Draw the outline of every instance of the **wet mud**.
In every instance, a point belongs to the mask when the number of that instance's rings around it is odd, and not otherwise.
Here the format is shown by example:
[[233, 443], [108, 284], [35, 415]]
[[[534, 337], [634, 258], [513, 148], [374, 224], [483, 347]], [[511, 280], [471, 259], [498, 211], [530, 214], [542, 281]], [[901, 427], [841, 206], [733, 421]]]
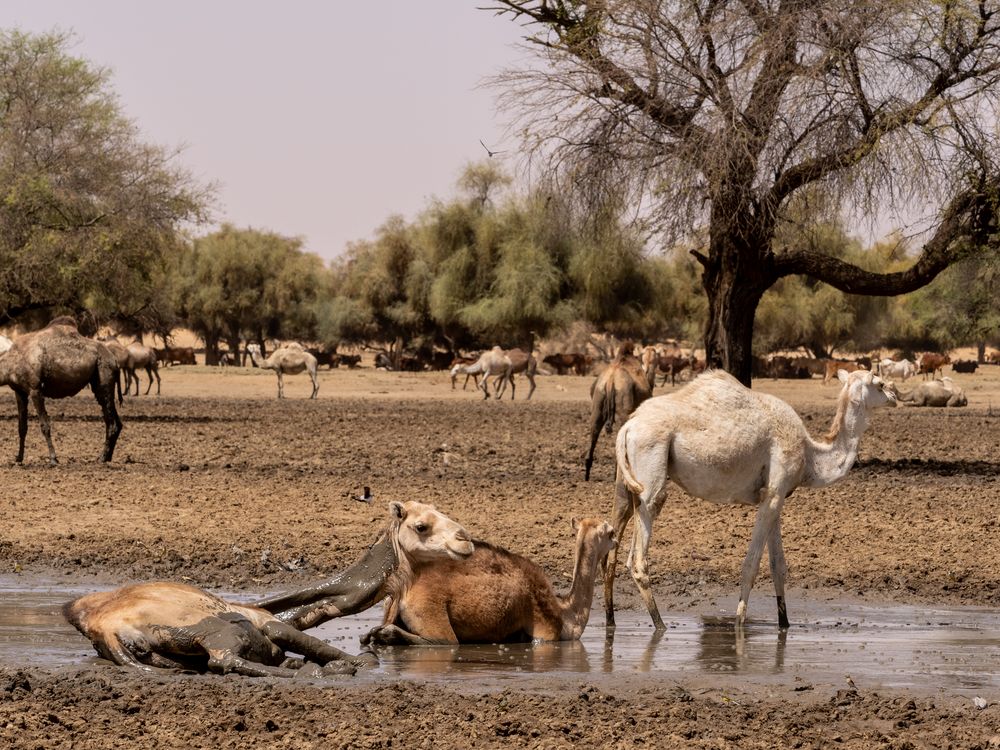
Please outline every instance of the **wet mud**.
[[[111, 466], [95, 464], [104, 434], [90, 397], [50, 403], [60, 467], [46, 467], [44, 443], [34, 421], [29, 426], [25, 467], [0, 464], [0, 746], [105, 748], [139, 743], [169, 747], [240, 747], [255, 743], [290, 747], [483, 746], [831, 747], [1000, 747], [1000, 619], [1000, 491], [994, 469], [1000, 461], [1000, 421], [989, 404], [1000, 401], [1000, 372], [964, 382], [971, 407], [950, 412], [904, 409], [878, 413], [862, 443], [859, 464], [843, 482], [823, 490], [799, 490], [788, 501], [782, 518], [789, 577], [790, 632], [779, 635], [766, 563], [750, 600], [751, 625], [739, 640], [730, 620], [754, 515], [745, 509], [688, 500], [674, 490], [655, 526], [651, 556], [654, 588], [670, 629], [655, 639], [630, 578], [620, 571], [616, 591], [619, 627], [607, 643], [600, 600], [581, 644], [386, 651], [377, 671], [320, 683], [190, 675], [145, 678], [96, 661], [87, 642], [57, 617], [60, 603], [81, 593], [140, 580], [177, 579], [245, 600], [320, 581], [357, 559], [382, 525], [387, 500], [417, 499], [435, 504], [475, 534], [533, 558], [564, 591], [572, 568], [571, 517], [609, 514], [614, 466], [610, 441], [601, 436], [591, 482], [583, 482], [588, 378], [542, 378], [532, 402], [480, 402], [472, 392], [451, 392], [446, 375], [323, 372], [318, 402], [290, 378], [284, 403], [274, 400], [274, 378], [175, 368], [164, 373], [163, 397], [131, 399], [122, 410], [125, 427]], [[814, 434], [826, 430], [836, 391], [814, 382], [760, 385], [792, 402]], [[357, 651], [357, 635], [379, 619], [379, 610], [312, 631], [343, 650]], [[0, 417], [0, 451], [16, 449], [16, 422]], [[14, 414], [13, 400], [0, 393], [0, 416]], [[365, 485], [376, 495], [371, 505], [353, 500]]]

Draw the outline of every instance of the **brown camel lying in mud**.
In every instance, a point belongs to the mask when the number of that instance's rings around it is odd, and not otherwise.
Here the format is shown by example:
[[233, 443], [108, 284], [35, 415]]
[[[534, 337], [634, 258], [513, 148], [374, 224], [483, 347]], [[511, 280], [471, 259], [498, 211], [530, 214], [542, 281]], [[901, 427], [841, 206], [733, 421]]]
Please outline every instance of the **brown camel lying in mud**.
[[570, 592], [564, 597], [556, 595], [541, 568], [526, 558], [478, 540], [474, 541], [475, 550], [467, 560], [434, 559], [422, 561], [403, 556], [388, 583], [389, 601], [382, 624], [362, 637], [362, 645], [439, 645], [443, 644], [573, 640], [580, 639], [589, 619], [597, 570], [615, 544], [611, 525], [595, 517], [572, 521], [577, 534], [573, 579]]
[[652, 396], [652, 389], [639, 359], [632, 354], [632, 344], [624, 344], [612, 362], [591, 385], [591, 440], [589, 452], [585, 462], [585, 480], [589, 480], [596, 445], [602, 426], [610, 434], [624, 423], [639, 404]]
[[[442, 559], [460, 559], [472, 553], [472, 544], [465, 529], [429, 505], [414, 502], [392, 503], [390, 523], [365, 555], [355, 564], [325, 584], [249, 605], [234, 604], [193, 586], [167, 582], [144, 583], [83, 596], [64, 605], [65, 618], [92, 642], [99, 655], [116, 663], [149, 672], [165, 669], [186, 669], [253, 676], [293, 677], [308, 664], [307, 675], [354, 673], [358, 668], [378, 662], [371, 652], [353, 656], [299, 630], [334, 617], [363, 611], [385, 597], [388, 583], [399, 559], [427, 562]], [[286, 657], [286, 649], [302, 655], [306, 660]]]
[[106, 438], [100, 461], [110, 462], [122, 425], [115, 404], [115, 387], [119, 382], [119, 371], [117, 359], [104, 344], [81, 336], [72, 317], [62, 316], [51, 321], [45, 329], [20, 336], [0, 359], [0, 385], [8, 385], [14, 392], [17, 404], [19, 448], [15, 461], [20, 464], [23, 460], [28, 418], [28, 399], [33, 402], [48, 448], [50, 465], [58, 462], [51, 435], [51, 423], [45, 407], [45, 398], [64, 398], [73, 396], [89, 385], [101, 407], [106, 430]]

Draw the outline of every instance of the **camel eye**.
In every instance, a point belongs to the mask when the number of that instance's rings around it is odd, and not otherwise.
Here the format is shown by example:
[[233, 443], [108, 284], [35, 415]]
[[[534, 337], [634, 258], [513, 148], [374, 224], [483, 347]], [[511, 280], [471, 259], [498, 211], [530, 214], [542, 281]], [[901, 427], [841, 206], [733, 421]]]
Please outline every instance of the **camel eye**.
[[415, 532], [423, 534], [427, 532], [429, 527], [426, 523], [421, 522], [414, 525]]

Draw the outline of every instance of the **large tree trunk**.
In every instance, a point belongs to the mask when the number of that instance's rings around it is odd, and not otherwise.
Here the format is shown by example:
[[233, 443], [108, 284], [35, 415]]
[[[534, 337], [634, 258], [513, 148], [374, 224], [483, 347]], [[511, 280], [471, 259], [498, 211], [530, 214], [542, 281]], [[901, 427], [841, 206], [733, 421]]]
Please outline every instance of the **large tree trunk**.
[[218, 348], [219, 340], [219, 336], [206, 334], [204, 337], [205, 343], [205, 362], [206, 366], [213, 366], [218, 365], [219, 359], [219, 352]]
[[705, 336], [706, 362], [708, 367], [724, 369], [750, 388], [751, 383], [753, 326], [756, 310], [762, 295], [776, 281], [771, 268], [773, 257], [769, 252], [770, 238], [767, 232], [748, 232], [742, 227], [743, 231], [713, 231], [709, 258], [695, 254], [705, 266], [702, 281], [708, 300], [708, 314]]

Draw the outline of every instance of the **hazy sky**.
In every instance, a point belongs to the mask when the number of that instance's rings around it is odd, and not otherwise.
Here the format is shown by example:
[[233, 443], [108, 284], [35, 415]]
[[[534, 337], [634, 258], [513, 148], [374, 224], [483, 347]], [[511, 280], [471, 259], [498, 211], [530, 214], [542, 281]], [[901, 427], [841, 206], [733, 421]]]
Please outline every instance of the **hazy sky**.
[[107, 0], [5, 0], [0, 5], [0, 26], [28, 31], [73, 30], [78, 38], [72, 52], [111, 69], [124, 112], [138, 124], [146, 140], [168, 146], [186, 145], [181, 162], [202, 179], [219, 183], [217, 219], [304, 237], [307, 249], [329, 258], [339, 254], [349, 240], [365, 238], [393, 212], [412, 217], [432, 196], [449, 197], [463, 165], [486, 156], [479, 139], [494, 148], [515, 148], [514, 141], [502, 142], [504, 120], [495, 113], [494, 92], [478, 87], [484, 79], [524, 54], [514, 48], [522, 33], [520, 26], [475, 7], [486, 4], [466, 0], [292, 1], [182, 0], [160, 3]]

